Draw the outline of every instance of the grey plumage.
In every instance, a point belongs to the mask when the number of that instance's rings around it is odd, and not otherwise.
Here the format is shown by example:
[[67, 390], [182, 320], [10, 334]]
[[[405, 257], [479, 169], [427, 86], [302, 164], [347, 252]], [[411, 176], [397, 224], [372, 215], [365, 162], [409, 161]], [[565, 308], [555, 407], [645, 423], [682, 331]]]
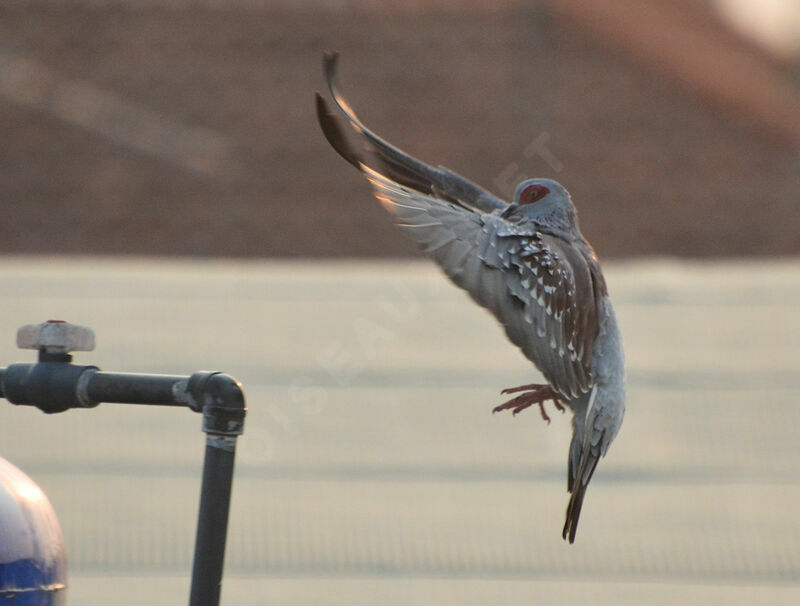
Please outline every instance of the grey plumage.
[[624, 365], [621, 341], [604, 279], [593, 250], [579, 231], [574, 205], [562, 185], [547, 179], [530, 179], [519, 185], [510, 204], [446, 168], [429, 166], [399, 150], [367, 129], [338, 91], [335, 80], [337, 54], [325, 54], [324, 68], [331, 96], [352, 130], [366, 141], [368, 154], [356, 150], [349, 142], [335, 114], [330, 112], [323, 97], [317, 94], [317, 114], [324, 134], [336, 151], [365, 175], [379, 200], [391, 212], [397, 225], [440, 265], [448, 277], [500, 321], [508, 337], [541, 372], [558, 398], [573, 410], [573, 434], [568, 463], [568, 489], [571, 494], [562, 536], [573, 543], [586, 488], [598, 463], [620, 428], [625, 406]]

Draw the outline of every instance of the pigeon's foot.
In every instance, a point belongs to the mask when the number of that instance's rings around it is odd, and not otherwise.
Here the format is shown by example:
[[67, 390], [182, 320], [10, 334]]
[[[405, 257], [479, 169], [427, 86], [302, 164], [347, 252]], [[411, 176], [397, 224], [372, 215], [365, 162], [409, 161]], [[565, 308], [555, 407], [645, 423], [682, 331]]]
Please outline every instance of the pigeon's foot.
[[492, 412], [495, 413], [503, 410], [512, 409], [512, 414], [515, 415], [527, 408], [535, 404], [539, 406], [542, 418], [549, 424], [551, 420], [545, 411], [544, 404], [547, 400], [551, 400], [558, 411], [564, 412], [565, 408], [559, 400], [559, 395], [552, 389], [550, 385], [534, 384], [530, 384], [512, 388], [503, 389], [501, 393], [505, 394], [521, 392], [526, 392], [513, 398], [505, 403], [494, 408]]

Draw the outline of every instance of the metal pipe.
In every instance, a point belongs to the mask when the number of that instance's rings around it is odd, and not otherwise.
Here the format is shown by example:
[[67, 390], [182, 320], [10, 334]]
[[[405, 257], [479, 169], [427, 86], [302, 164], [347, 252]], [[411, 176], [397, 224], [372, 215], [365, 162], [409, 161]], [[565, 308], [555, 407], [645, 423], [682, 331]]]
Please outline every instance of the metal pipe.
[[36, 406], [48, 413], [61, 412], [71, 408], [92, 407], [102, 402], [176, 406], [185, 406], [197, 411], [201, 410], [187, 391], [190, 377], [166, 375], [103, 372], [93, 366], [81, 366], [58, 362], [41, 362], [33, 364], [14, 364], [5, 369], [0, 369], [0, 397], [5, 397], [14, 404]]
[[188, 377], [180, 376], [94, 371], [88, 378], [85, 392], [89, 399], [95, 402], [128, 403], [162, 405], [188, 405], [181, 396], [185, 391]]
[[220, 597], [237, 437], [243, 433], [246, 408], [241, 384], [229, 375], [217, 372], [198, 372], [189, 377], [179, 376], [104, 372], [93, 366], [72, 365], [68, 354], [46, 352], [43, 360], [34, 364], [14, 364], [0, 370], [0, 395], [15, 404], [35, 406], [48, 413], [62, 412], [71, 408], [91, 407], [103, 402], [186, 406], [203, 414], [203, 430], [206, 434], [206, 442], [189, 606], [218, 606]]
[[235, 453], [236, 437], [209, 435], [206, 440], [205, 454], [192, 575], [192, 581], [189, 606], [215, 606], [219, 605], [223, 571]]
[[17, 405], [32, 405], [47, 413], [62, 412], [71, 408], [94, 406], [98, 403], [81, 397], [78, 387], [84, 377], [98, 369], [93, 366], [79, 366], [68, 363], [47, 361], [33, 364], [21, 363], [11, 365], [3, 370], [0, 379], [3, 396], [10, 402]]
[[195, 373], [189, 380], [188, 390], [194, 401], [203, 407], [203, 430], [206, 434], [206, 444], [195, 547], [189, 606], [218, 606], [220, 598], [237, 435], [242, 435], [246, 408], [241, 385], [230, 376], [220, 373]]

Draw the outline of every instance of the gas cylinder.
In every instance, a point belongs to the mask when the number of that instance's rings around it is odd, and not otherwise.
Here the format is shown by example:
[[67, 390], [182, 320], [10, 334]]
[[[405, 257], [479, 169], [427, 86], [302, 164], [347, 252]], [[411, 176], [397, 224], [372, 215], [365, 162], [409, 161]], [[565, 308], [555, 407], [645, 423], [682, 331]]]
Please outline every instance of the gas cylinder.
[[62, 532], [52, 505], [40, 487], [23, 472], [5, 459], [0, 458], [0, 606], [61, 606], [66, 604], [66, 592], [67, 576], [66, 553]]

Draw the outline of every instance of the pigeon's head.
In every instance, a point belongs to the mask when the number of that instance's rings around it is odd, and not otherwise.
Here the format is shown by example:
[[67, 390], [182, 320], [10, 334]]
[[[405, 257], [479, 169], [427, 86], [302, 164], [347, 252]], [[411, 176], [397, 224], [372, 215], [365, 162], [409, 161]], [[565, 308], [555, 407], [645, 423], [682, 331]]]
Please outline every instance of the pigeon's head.
[[523, 220], [532, 220], [540, 224], [555, 227], [568, 231], [577, 228], [576, 213], [575, 208], [567, 191], [562, 185], [553, 180], [541, 178], [524, 180], [516, 188], [513, 198], [513, 204], [514, 214]]

